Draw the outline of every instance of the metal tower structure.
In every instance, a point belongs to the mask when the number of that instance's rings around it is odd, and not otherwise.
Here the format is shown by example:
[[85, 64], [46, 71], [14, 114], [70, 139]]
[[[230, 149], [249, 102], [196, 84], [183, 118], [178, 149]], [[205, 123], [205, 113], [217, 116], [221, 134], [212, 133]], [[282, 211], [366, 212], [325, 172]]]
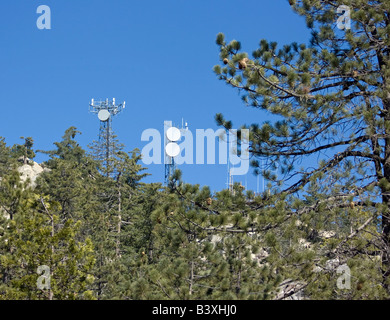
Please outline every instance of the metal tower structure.
[[164, 154], [165, 174], [164, 179], [165, 185], [168, 185], [170, 179], [176, 169], [175, 158], [181, 153], [180, 146], [175, 142], [178, 142], [188, 129], [187, 123], [182, 123], [182, 128], [180, 129], [172, 125], [172, 121], [164, 121]]
[[172, 127], [172, 121], [164, 121], [164, 152], [165, 158], [164, 156], [165, 172], [164, 179], [165, 185], [168, 185], [169, 179], [171, 177], [175, 170], [175, 164], [174, 157], [168, 155], [167, 150], [167, 145], [172, 142], [167, 137], [167, 133], [168, 129]]
[[96, 157], [104, 163], [108, 170], [109, 162], [112, 158], [114, 154], [114, 146], [112, 124], [112, 118], [119, 113], [125, 108], [125, 102], [117, 105], [114, 97], [110, 102], [107, 98], [105, 101], [96, 101], [92, 98], [89, 108], [89, 112], [97, 114], [98, 118], [100, 121], [99, 137], [98, 144], [96, 152]]
[[226, 182], [227, 187], [230, 192], [233, 192], [233, 187], [234, 183], [233, 181], [233, 177], [231, 173], [230, 161], [230, 153], [232, 149], [232, 142], [230, 138], [229, 140], [230, 132], [229, 130], [226, 136], [228, 148], [227, 157], [227, 184]]

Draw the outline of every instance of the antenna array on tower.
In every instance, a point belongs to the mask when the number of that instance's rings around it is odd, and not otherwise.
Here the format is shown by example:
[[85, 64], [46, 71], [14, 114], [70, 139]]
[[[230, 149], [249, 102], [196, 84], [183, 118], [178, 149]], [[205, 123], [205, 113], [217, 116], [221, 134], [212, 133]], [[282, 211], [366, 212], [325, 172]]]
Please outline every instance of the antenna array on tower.
[[172, 125], [172, 121], [164, 121], [164, 151], [165, 157], [164, 161], [165, 165], [165, 185], [168, 185], [170, 179], [175, 171], [176, 167], [175, 158], [179, 155], [181, 151], [180, 147], [177, 143], [182, 137], [188, 129], [188, 125], [186, 121], [185, 126], [182, 123], [182, 128], [180, 129]]

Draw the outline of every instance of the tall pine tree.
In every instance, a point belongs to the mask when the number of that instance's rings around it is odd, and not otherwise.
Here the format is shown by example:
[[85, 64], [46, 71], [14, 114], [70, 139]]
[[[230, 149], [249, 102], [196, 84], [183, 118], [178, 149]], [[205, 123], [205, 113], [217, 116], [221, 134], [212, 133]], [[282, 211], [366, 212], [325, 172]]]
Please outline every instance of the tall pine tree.
[[[241, 50], [240, 41], [226, 41], [223, 33], [216, 36], [222, 63], [213, 68], [219, 78], [242, 93], [242, 99], [248, 105], [276, 116], [279, 120], [242, 127], [250, 128], [250, 151], [254, 158], [253, 165], [257, 171], [273, 182], [271, 189], [263, 195], [263, 201], [253, 207], [263, 211], [263, 223], [275, 229], [273, 235], [266, 236], [275, 251], [275, 259], [287, 260], [279, 271], [283, 274], [288, 265], [301, 267], [288, 269], [289, 276], [306, 279], [307, 292], [317, 296], [319, 291], [323, 291], [323, 297], [338, 297], [336, 282], [336, 267], [346, 262], [351, 269], [353, 287], [346, 298], [383, 297], [383, 286], [390, 295], [390, 136], [390, 62], [389, 57], [390, 1], [304, 0], [289, 0], [292, 10], [304, 17], [312, 33], [309, 45], [293, 43], [282, 46], [263, 39], [251, 56]], [[231, 129], [232, 123], [218, 113], [216, 120], [221, 125]], [[351, 15], [351, 29], [346, 26], [340, 13]], [[298, 252], [290, 240], [295, 242], [311, 249]], [[271, 172], [277, 163], [279, 168], [279, 176]]]

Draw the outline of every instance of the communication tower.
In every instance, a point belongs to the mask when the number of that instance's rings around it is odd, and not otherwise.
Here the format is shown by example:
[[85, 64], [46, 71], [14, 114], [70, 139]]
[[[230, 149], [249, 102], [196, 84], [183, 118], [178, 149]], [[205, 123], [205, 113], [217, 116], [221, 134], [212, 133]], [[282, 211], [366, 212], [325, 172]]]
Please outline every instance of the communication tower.
[[110, 159], [114, 156], [115, 149], [114, 140], [113, 141], [114, 134], [112, 128], [112, 120], [114, 116], [118, 114], [125, 109], [125, 102], [117, 105], [114, 97], [112, 100], [98, 101], [92, 99], [89, 107], [89, 112], [97, 114], [98, 118], [100, 121], [99, 138], [96, 153], [96, 157], [103, 162], [107, 169], [109, 168], [109, 163]]
[[188, 129], [188, 123], [182, 123], [182, 128], [180, 129], [172, 125], [172, 121], [164, 121], [164, 149], [165, 177], [164, 181], [167, 186], [171, 177], [175, 171], [176, 167], [175, 158], [179, 155], [181, 151], [180, 147], [177, 143], [185, 133]]

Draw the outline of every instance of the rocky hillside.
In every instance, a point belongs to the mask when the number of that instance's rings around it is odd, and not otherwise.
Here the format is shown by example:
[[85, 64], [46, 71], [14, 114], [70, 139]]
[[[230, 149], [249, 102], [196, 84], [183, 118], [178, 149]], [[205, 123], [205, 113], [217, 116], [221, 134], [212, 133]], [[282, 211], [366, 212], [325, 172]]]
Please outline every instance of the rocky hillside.
[[18, 169], [21, 175], [21, 179], [24, 183], [27, 179], [29, 179], [32, 187], [35, 187], [36, 183], [36, 180], [39, 175], [46, 170], [50, 170], [48, 169], [44, 169], [41, 165], [34, 161], [28, 159], [27, 164], [22, 164]]

